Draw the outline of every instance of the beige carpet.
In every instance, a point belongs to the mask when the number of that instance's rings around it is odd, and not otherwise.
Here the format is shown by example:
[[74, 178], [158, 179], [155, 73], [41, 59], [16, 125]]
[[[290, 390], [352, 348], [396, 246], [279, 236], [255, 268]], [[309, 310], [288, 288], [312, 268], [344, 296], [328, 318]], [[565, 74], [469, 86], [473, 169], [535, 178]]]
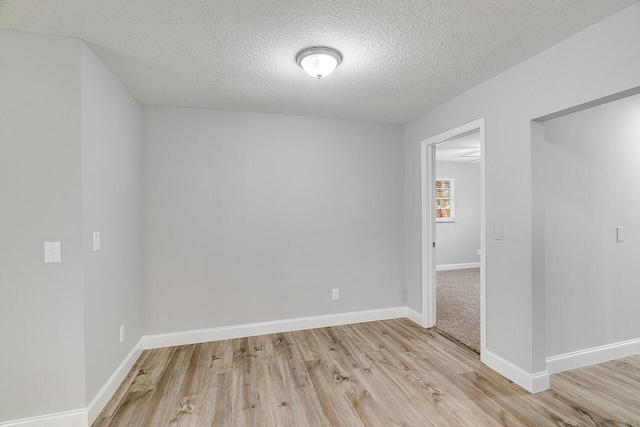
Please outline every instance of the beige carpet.
[[467, 346], [477, 352], [480, 352], [480, 268], [459, 270], [439, 271], [436, 274], [437, 295], [436, 324], [437, 329]]

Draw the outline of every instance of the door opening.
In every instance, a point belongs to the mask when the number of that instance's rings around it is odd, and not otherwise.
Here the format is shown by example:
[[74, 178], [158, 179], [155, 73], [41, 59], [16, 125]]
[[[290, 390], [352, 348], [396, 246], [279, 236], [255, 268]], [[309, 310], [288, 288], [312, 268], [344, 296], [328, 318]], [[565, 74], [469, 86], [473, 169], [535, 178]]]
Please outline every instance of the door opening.
[[436, 329], [478, 353], [480, 349], [480, 178], [480, 132], [478, 128], [473, 132], [457, 136], [435, 146], [435, 177], [436, 263]]
[[[484, 119], [480, 119], [425, 140], [421, 144], [422, 188], [422, 318], [423, 326], [429, 328], [437, 325], [437, 270], [446, 271], [465, 268], [479, 268], [479, 288], [480, 293], [479, 304], [479, 343], [477, 348], [483, 361], [486, 348], [486, 318], [485, 219], [485, 173], [484, 150], [485, 144]], [[479, 166], [479, 189], [480, 193], [479, 208], [479, 237], [479, 248], [472, 249], [475, 259], [470, 255], [455, 262], [452, 253], [445, 254], [446, 247], [439, 253], [439, 239], [445, 235], [445, 231], [452, 231], [453, 227], [447, 229], [442, 227], [461, 222], [460, 199], [456, 201], [461, 181], [452, 175], [454, 168], [449, 168], [449, 173], [445, 170], [437, 168], [436, 160], [450, 159], [456, 153], [469, 156], [459, 160], [460, 164], [473, 163]], [[476, 148], [465, 147], [473, 137], [477, 143]], [[439, 237], [437, 233], [437, 227], [441, 228]], [[462, 148], [456, 151], [455, 146]], [[458, 340], [468, 344], [454, 336]]]

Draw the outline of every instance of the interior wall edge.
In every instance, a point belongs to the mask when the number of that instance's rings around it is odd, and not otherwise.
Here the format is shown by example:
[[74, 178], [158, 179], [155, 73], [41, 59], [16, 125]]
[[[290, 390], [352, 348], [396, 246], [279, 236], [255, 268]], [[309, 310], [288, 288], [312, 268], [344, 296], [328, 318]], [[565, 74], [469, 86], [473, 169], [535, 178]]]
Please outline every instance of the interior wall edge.
[[100, 413], [115, 393], [128, 373], [131, 369], [142, 353], [143, 349], [143, 338], [140, 338], [136, 344], [96, 395], [92, 399], [87, 408], [88, 418], [88, 424], [91, 425], [97, 418]]
[[639, 94], [640, 94], [640, 86], [634, 86], [632, 88], [596, 99], [552, 113], [533, 119], [532, 121], [541, 123], [571, 114], [579, 112], [605, 104], [619, 100]]
[[501, 375], [507, 378], [524, 389], [531, 393], [537, 393], [550, 389], [550, 375], [548, 371], [543, 371], [535, 373], [531, 373], [526, 371], [505, 359], [487, 349], [485, 352], [482, 362]]
[[423, 322], [423, 318], [422, 314], [414, 310], [408, 306], [405, 307], [406, 311], [406, 318], [407, 318], [420, 326], [422, 326]]
[[93, 398], [87, 407], [76, 410], [62, 412], [27, 418], [4, 422], [0, 423], [0, 427], [90, 427], [120, 386], [122, 382], [142, 353], [143, 349], [143, 340], [141, 337], [136, 345], [120, 364], [100, 390]]

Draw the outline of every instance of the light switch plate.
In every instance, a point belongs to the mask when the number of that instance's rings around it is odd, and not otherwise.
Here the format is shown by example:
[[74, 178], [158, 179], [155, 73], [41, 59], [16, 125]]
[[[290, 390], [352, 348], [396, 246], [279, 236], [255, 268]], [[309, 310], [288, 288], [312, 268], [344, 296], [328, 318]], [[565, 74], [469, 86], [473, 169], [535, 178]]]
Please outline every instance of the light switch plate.
[[93, 251], [99, 251], [101, 248], [101, 239], [100, 232], [94, 232], [93, 235]]
[[504, 240], [504, 226], [502, 225], [495, 225], [494, 228], [494, 239], [497, 240]]
[[618, 226], [617, 229], [617, 242], [623, 242], [624, 240], [624, 227], [620, 226]]
[[61, 263], [61, 246], [60, 242], [44, 242], [44, 263]]

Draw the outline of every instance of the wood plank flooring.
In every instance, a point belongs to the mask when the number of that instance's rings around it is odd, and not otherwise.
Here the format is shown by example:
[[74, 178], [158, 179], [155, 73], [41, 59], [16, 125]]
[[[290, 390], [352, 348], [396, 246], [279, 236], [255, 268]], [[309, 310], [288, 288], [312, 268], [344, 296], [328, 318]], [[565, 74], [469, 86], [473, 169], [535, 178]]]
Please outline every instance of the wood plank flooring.
[[269, 335], [145, 351], [139, 359], [96, 421], [94, 427], [143, 426], [424, 426], [640, 426], [640, 356], [628, 358], [554, 375], [551, 390], [533, 396], [480, 363], [477, 354], [433, 330], [426, 330], [406, 319], [386, 321]]

